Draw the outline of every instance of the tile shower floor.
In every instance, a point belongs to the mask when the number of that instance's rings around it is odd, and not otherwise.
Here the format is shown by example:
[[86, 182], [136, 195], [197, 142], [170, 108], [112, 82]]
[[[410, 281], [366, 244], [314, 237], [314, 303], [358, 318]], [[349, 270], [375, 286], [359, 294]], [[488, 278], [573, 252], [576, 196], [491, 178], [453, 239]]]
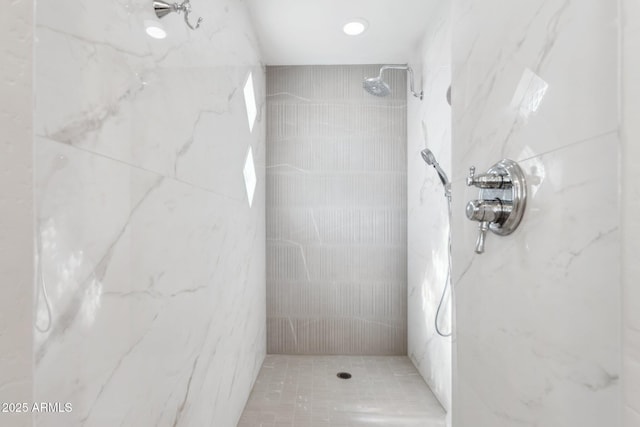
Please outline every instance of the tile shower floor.
[[[310, 356], [267, 355], [237, 427], [346, 427], [369, 426], [392, 427], [444, 427], [446, 414], [407, 356]], [[337, 377], [337, 372], [349, 372], [353, 378], [345, 380]]]

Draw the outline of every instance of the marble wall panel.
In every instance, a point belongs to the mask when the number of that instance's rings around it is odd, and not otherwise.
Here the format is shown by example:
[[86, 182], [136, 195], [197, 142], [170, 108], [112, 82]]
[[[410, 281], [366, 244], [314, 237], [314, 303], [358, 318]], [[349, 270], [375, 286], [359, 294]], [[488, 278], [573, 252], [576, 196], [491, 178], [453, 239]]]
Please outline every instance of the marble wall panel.
[[447, 101], [447, 92], [451, 82], [451, 34], [450, 5], [445, 5], [434, 11], [415, 58], [410, 64], [414, 68], [417, 78], [416, 82], [424, 91], [424, 97], [422, 101], [412, 97], [408, 98], [408, 148], [407, 153], [408, 193], [407, 197], [408, 209], [408, 355], [450, 416], [451, 411], [452, 339], [439, 336], [435, 329], [436, 312], [443, 292], [445, 293], [438, 322], [440, 331], [447, 336], [452, 330], [451, 291], [449, 287], [449, 212], [443, 186], [434, 168], [425, 163], [420, 153], [425, 148], [431, 150], [444, 171], [451, 177], [451, 108]]
[[[122, 1], [86, 4], [38, 2], [37, 14], [35, 131], [36, 135], [36, 228], [41, 278], [37, 289], [35, 329], [35, 400], [72, 403], [72, 413], [35, 415], [38, 426], [236, 425], [266, 352], [264, 213], [264, 73], [245, 4], [239, 1], [218, 1], [193, 4], [194, 14], [206, 18], [198, 31], [188, 31], [181, 16], [171, 15], [162, 20], [168, 38], [152, 39], [145, 32], [145, 20], [153, 19], [151, 3]], [[255, 85], [259, 119], [251, 132], [248, 125], [243, 90], [250, 75]], [[249, 146], [253, 149], [257, 185], [252, 207], [248, 202], [243, 171]]]
[[638, 141], [640, 137], [640, 126], [638, 119], [640, 112], [640, 58], [638, 54], [640, 47], [640, 2], [636, 0], [623, 0], [621, 11], [622, 40], [621, 59], [622, 68], [621, 72], [622, 140], [621, 172], [622, 216], [622, 290], [623, 312], [623, 426], [628, 427], [640, 425], [640, 294], [638, 284], [640, 276], [640, 265], [637, 261], [640, 250], [640, 223], [638, 212], [640, 205], [640, 151]]
[[[594, 1], [574, 2], [476, 2], [461, 0], [453, 3], [453, 24], [453, 281], [455, 304], [454, 426], [585, 426], [620, 425], [620, 330], [620, 242], [619, 197], [615, 183], [619, 174], [618, 90], [618, 4]], [[472, 165], [483, 171], [504, 157], [519, 161], [527, 176], [529, 197], [522, 225], [513, 234], [502, 238], [489, 233], [484, 254], [473, 254], [478, 225], [464, 218], [465, 202], [477, 197], [477, 188], [467, 188], [463, 179]]]

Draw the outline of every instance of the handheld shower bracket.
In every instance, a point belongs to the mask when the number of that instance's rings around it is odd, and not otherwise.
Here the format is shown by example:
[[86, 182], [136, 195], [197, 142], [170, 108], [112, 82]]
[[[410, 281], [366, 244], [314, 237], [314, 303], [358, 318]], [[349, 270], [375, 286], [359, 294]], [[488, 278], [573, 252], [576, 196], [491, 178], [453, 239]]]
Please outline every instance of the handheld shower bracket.
[[421, 155], [424, 161], [435, 169], [444, 187], [445, 191], [445, 195], [450, 201], [451, 197], [451, 185], [449, 180], [446, 174], [437, 161], [433, 154], [430, 150], [425, 148], [421, 151]]

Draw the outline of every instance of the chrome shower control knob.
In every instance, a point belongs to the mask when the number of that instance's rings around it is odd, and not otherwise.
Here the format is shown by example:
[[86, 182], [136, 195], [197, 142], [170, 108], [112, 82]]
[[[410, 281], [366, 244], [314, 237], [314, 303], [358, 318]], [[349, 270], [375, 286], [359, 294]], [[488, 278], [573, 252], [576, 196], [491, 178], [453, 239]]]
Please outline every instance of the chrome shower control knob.
[[511, 207], [509, 203], [504, 202], [498, 199], [492, 200], [475, 200], [469, 201], [466, 207], [466, 215], [469, 220], [481, 222], [498, 223], [498, 224], [502, 222], [503, 218], [508, 217], [511, 211]]
[[492, 200], [475, 200], [469, 201], [466, 207], [466, 215], [468, 219], [479, 222], [479, 234], [476, 243], [475, 252], [481, 255], [484, 251], [486, 233], [489, 229], [490, 223], [499, 227], [510, 214], [513, 206], [508, 202], [504, 202], [498, 199]]

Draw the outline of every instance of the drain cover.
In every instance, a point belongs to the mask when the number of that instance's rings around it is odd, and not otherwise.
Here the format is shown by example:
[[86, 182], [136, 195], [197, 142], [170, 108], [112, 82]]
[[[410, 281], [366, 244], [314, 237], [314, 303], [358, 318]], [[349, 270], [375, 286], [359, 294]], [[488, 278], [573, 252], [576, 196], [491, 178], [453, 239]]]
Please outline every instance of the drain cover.
[[337, 375], [338, 378], [345, 379], [349, 379], [353, 376], [350, 373], [346, 372], [339, 372]]

